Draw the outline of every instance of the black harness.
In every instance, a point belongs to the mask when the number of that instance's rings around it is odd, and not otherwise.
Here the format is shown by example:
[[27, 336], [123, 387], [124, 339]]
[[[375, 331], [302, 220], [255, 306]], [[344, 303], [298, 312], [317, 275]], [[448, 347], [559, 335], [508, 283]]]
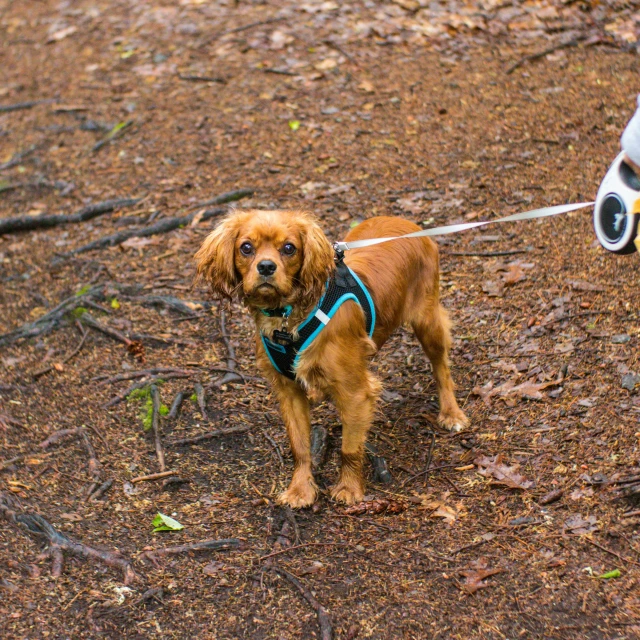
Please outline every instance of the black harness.
[[[267, 355], [276, 371], [294, 380], [296, 376], [295, 370], [301, 354], [313, 341], [331, 319], [341, 305], [348, 300], [353, 300], [361, 306], [365, 315], [367, 334], [371, 337], [375, 327], [375, 306], [368, 291], [358, 276], [341, 260], [337, 261], [334, 273], [327, 283], [325, 293], [316, 307], [298, 328], [298, 337], [294, 340], [293, 335], [285, 331], [275, 330], [271, 339], [261, 333], [261, 339]], [[266, 315], [287, 318], [291, 312], [291, 306], [282, 309], [262, 311]]]

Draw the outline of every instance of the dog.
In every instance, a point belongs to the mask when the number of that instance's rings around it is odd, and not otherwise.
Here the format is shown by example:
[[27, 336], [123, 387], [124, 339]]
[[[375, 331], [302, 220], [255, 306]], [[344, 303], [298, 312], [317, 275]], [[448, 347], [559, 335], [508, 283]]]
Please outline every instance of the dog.
[[[439, 258], [436, 244], [427, 237], [399, 240], [348, 251], [344, 260], [334, 261], [334, 249], [313, 217], [303, 211], [243, 210], [232, 213], [217, 226], [205, 240], [195, 256], [198, 276], [209, 283], [214, 293], [225, 299], [239, 298], [251, 312], [256, 326], [256, 351], [258, 368], [275, 390], [289, 438], [295, 467], [289, 488], [278, 496], [278, 502], [294, 508], [310, 507], [316, 500], [319, 492], [312, 473], [310, 438], [310, 400], [317, 401], [329, 396], [336, 405], [342, 422], [342, 454], [340, 478], [330, 492], [334, 500], [350, 505], [363, 500], [365, 487], [363, 475], [364, 447], [382, 385], [369, 369], [369, 361], [401, 324], [410, 324], [432, 365], [440, 402], [439, 424], [458, 432], [470, 423], [456, 401], [447, 355], [451, 344], [449, 318], [439, 301]], [[366, 220], [349, 232], [345, 241], [402, 235], [420, 230], [416, 224], [400, 218], [380, 216]], [[322, 299], [321, 309], [330, 293], [346, 300], [336, 308], [313, 313]], [[309, 333], [311, 323], [318, 326], [311, 341], [300, 346], [301, 335]], [[297, 346], [292, 354], [285, 354], [287, 344]]]

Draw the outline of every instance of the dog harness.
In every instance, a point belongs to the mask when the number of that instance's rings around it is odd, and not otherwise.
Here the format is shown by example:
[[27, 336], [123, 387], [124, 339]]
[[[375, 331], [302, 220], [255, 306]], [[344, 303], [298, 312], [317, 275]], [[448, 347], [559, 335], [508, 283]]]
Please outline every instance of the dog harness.
[[[298, 338], [294, 340], [290, 333], [274, 330], [273, 340], [261, 333], [261, 339], [267, 355], [276, 371], [292, 380], [296, 378], [295, 370], [301, 355], [311, 344], [344, 302], [351, 299], [361, 306], [365, 315], [367, 334], [371, 337], [375, 327], [375, 308], [370, 294], [360, 279], [343, 261], [339, 259], [334, 273], [327, 283], [325, 292], [319, 303], [298, 328]], [[262, 310], [265, 315], [287, 318], [291, 312], [291, 306], [280, 309]]]

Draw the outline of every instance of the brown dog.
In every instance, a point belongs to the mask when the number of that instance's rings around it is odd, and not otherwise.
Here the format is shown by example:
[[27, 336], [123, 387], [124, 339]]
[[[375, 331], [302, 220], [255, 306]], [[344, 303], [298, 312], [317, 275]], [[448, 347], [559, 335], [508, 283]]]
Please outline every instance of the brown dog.
[[[328, 278], [337, 278], [333, 248], [311, 215], [302, 212], [248, 210], [232, 213], [206, 238], [196, 256], [198, 274], [209, 282], [216, 294], [229, 298], [237, 295], [252, 312], [256, 325], [257, 362], [262, 373], [272, 384], [279, 400], [294, 459], [294, 472], [289, 488], [279, 496], [279, 502], [294, 507], [307, 507], [315, 502], [318, 490], [311, 473], [309, 399], [317, 400], [329, 395], [337, 407], [343, 424], [341, 475], [331, 494], [334, 499], [349, 504], [362, 500], [364, 493], [363, 465], [364, 447], [381, 384], [368, 369], [369, 360], [398, 326], [407, 323], [412, 327], [432, 365], [440, 402], [439, 423], [453, 430], [461, 430], [469, 422], [456, 403], [448, 361], [450, 343], [449, 320], [439, 301], [439, 259], [436, 245], [428, 237], [399, 240], [347, 252], [345, 261], [366, 287], [375, 307], [375, 327], [369, 337], [363, 306], [352, 299], [343, 303], [314, 339], [298, 356], [289, 377], [277, 371], [266, 349], [264, 336], [281, 345], [279, 334], [294, 340], [327, 289]], [[399, 218], [377, 217], [365, 221], [350, 232], [345, 240], [397, 236], [420, 230], [414, 223]]]

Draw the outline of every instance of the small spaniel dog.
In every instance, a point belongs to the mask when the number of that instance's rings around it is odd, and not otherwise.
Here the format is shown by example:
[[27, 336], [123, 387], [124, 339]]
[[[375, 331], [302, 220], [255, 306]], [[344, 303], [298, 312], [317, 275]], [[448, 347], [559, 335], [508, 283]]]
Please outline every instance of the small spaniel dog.
[[[271, 382], [279, 401], [294, 459], [293, 477], [287, 490], [280, 494], [279, 503], [297, 508], [313, 505], [319, 492], [312, 475], [309, 400], [333, 399], [342, 420], [342, 462], [339, 480], [330, 493], [334, 499], [350, 505], [364, 498], [363, 460], [365, 443], [382, 385], [369, 369], [369, 361], [400, 324], [410, 324], [432, 365], [440, 402], [439, 424], [457, 432], [469, 423], [456, 401], [448, 360], [450, 341], [449, 320], [439, 301], [439, 259], [436, 244], [428, 238], [405, 239], [348, 251], [344, 260], [335, 261], [332, 246], [311, 215], [297, 211], [242, 210], [231, 214], [206, 238], [196, 255], [198, 274], [210, 284], [215, 294], [229, 299], [238, 296], [252, 313], [256, 326], [257, 363], [263, 375]], [[413, 222], [393, 217], [377, 217], [365, 221], [350, 231], [346, 240], [398, 236], [420, 230]]]

